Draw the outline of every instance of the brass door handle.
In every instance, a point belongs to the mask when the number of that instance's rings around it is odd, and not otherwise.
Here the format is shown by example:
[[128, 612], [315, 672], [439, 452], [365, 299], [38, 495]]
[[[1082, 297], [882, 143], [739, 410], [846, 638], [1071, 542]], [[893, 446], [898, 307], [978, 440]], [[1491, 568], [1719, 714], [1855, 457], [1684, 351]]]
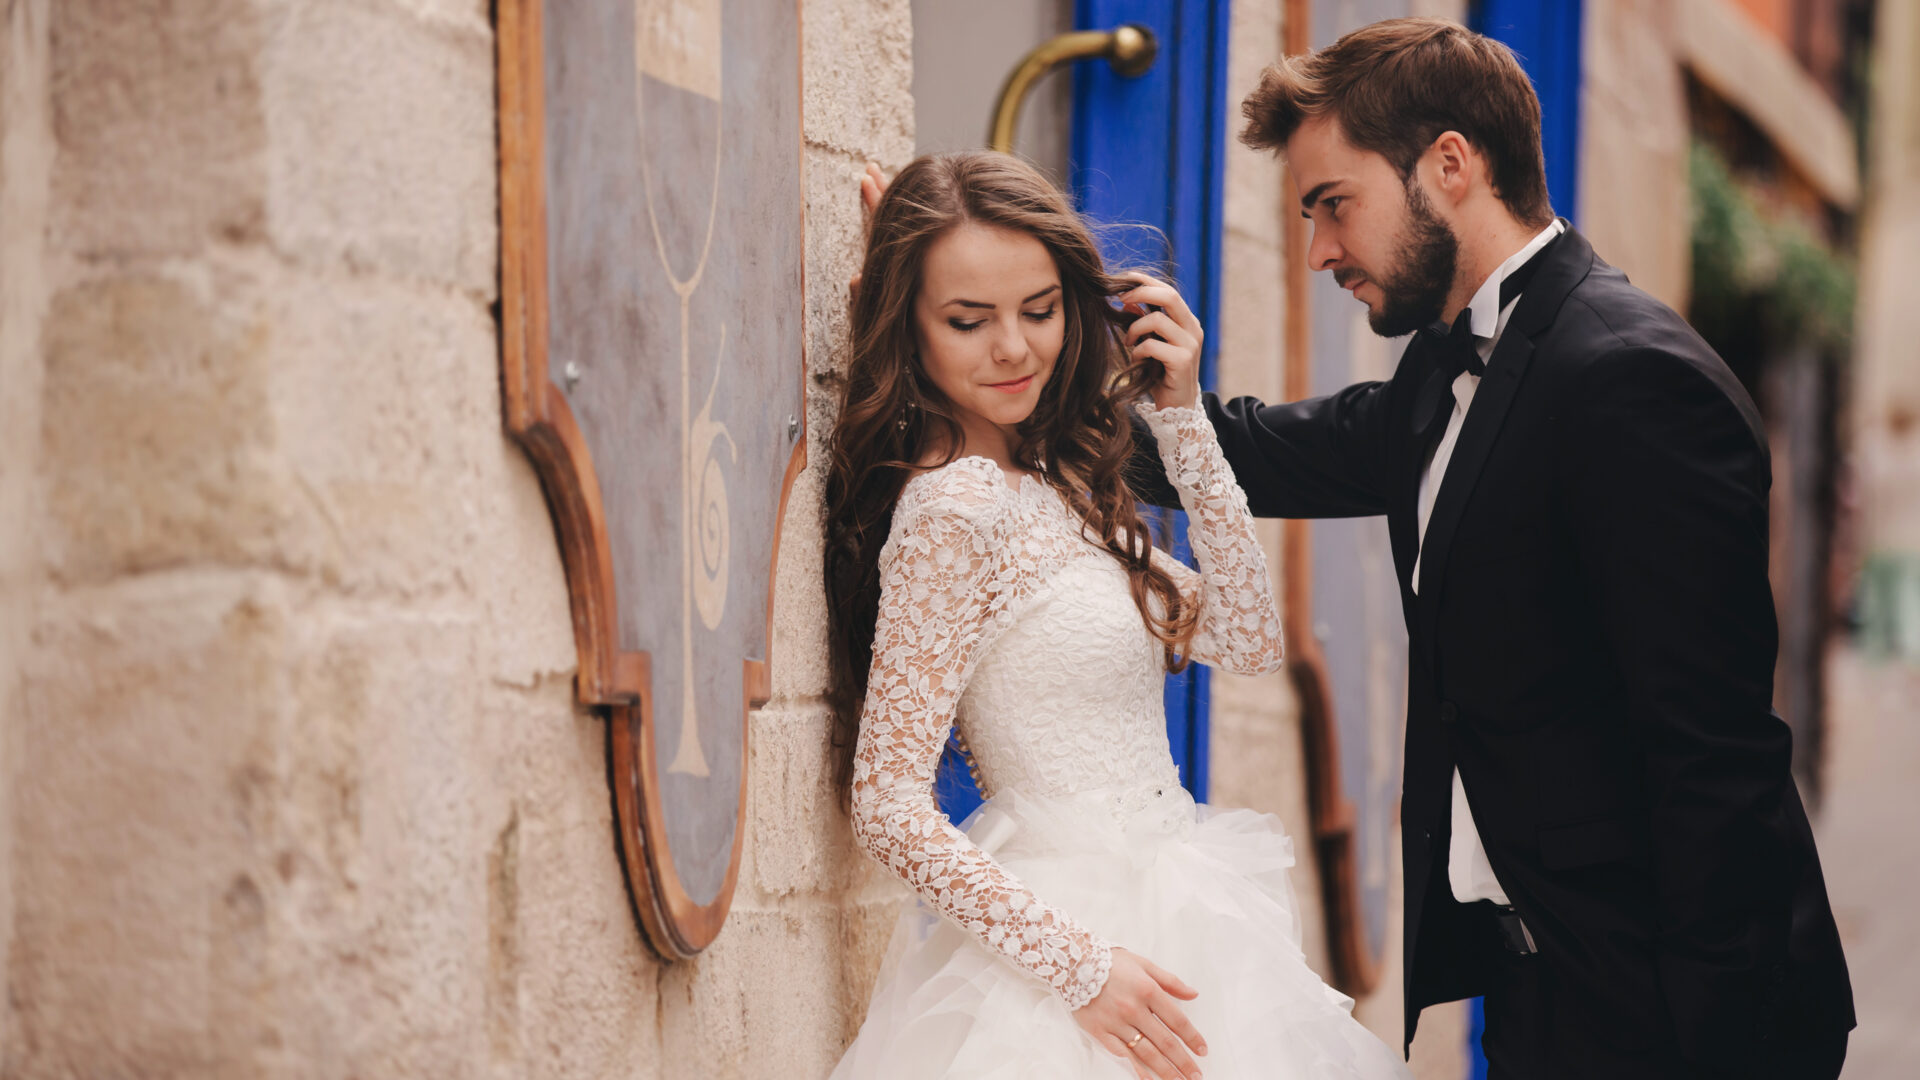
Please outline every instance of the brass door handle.
[[1033, 85], [1053, 68], [1077, 60], [1098, 57], [1105, 57], [1116, 74], [1130, 78], [1139, 76], [1149, 70], [1157, 55], [1157, 40], [1151, 30], [1137, 24], [1125, 24], [1112, 31], [1076, 31], [1057, 36], [1039, 45], [1024, 57], [1007, 78], [996, 101], [988, 142], [992, 150], [1011, 153], [1021, 108]]

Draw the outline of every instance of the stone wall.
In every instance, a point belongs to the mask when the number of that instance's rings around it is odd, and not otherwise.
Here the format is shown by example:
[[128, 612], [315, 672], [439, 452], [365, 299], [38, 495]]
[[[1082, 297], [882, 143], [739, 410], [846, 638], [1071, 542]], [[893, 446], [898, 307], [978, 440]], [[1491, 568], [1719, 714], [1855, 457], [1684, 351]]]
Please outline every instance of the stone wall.
[[[553, 529], [533, 469], [502, 432], [498, 368], [494, 40], [485, 0], [9, 0], [0, 98], [0, 689], [0, 958], [8, 978], [0, 1076], [682, 1076], [823, 1075], [857, 1021], [897, 893], [853, 854], [823, 777], [816, 470], [801, 477], [778, 578], [776, 699], [754, 719], [746, 866], [728, 932], [698, 961], [662, 966], [641, 945], [614, 850], [601, 721], [573, 704], [574, 646]], [[906, 1], [805, 0], [809, 348], [816, 378], [830, 370], [858, 233], [856, 173], [867, 157], [899, 166], [911, 148]], [[815, 461], [828, 414], [819, 399], [809, 407]]]
[[[0, 972], [11, 965], [15, 900], [15, 811], [13, 798], [23, 741], [21, 667], [32, 634], [32, 615], [40, 575], [30, 524], [35, 482], [43, 368], [36, 343], [45, 307], [43, 231], [52, 154], [47, 100], [48, 3], [38, 0], [6, 4], [0, 42]], [[5, 1047], [6, 1031], [0, 1028], [0, 1047]], [[0, 1073], [4, 1073], [4, 1050], [0, 1050]]]

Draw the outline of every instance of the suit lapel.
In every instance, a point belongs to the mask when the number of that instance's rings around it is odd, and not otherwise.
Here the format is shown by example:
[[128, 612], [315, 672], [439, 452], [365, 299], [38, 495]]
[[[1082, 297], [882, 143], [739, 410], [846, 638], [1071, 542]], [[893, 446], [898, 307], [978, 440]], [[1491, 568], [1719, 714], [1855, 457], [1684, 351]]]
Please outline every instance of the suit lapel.
[[1518, 333], [1508, 333], [1501, 337], [1467, 414], [1439, 490], [1421, 547], [1419, 605], [1423, 635], [1432, 662], [1439, 600], [1454, 539], [1461, 517], [1495, 442], [1533, 354], [1532, 342]]
[[1417, 599], [1411, 589], [1411, 576], [1419, 551], [1417, 512], [1418, 489], [1424, 464], [1424, 445], [1418, 433], [1429, 382], [1439, 378], [1431, 345], [1425, 334], [1415, 334], [1400, 362], [1412, 390], [1407, 399], [1411, 404], [1406, 423], [1395, 428], [1403, 437], [1400, 459], [1405, 465], [1397, 472], [1399, 487], [1388, 514], [1389, 538], [1409, 632], [1415, 628]]
[[[1591, 270], [1594, 254], [1584, 238], [1569, 227], [1554, 243], [1545, 263], [1521, 298], [1489, 362], [1487, 372], [1474, 396], [1440, 487], [1420, 550], [1420, 586], [1416, 606], [1418, 614], [1416, 641], [1425, 654], [1430, 671], [1437, 672], [1437, 619], [1453, 542], [1466, 507], [1533, 358], [1533, 339], [1550, 325], [1570, 292]], [[1415, 470], [1415, 492], [1424, 466], [1424, 461]]]

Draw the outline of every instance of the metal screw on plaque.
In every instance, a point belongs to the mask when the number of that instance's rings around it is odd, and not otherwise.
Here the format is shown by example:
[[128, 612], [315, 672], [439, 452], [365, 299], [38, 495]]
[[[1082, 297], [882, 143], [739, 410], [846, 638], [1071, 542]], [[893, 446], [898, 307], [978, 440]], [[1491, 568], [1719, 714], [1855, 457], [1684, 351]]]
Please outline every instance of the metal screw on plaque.
[[566, 391], [571, 393], [582, 377], [582, 372], [578, 363], [574, 361], [568, 361], [563, 370], [563, 377]]
[[790, 442], [796, 440], [799, 430], [799, 419], [794, 415], [790, 414], [787, 420], [787, 437]]

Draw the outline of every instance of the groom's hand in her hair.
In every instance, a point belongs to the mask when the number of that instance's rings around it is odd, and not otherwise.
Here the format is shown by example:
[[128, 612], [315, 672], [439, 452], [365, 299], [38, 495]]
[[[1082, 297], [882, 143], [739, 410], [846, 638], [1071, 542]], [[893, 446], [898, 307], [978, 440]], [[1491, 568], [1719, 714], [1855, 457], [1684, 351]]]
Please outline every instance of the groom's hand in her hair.
[[1073, 1013], [1075, 1020], [1107, 1050], [1130, 1061], [1138, 1075], [1166, 1080], [1201, 1080], [1201, 1072], [1192, 1055], [1206, 1055], [1206, 1044], [1174, 1000], [1195, 1000], [1198, 992], [1147, 959], [1115, 947], [1108, 979], [1094, 999]]
[[[870, 221], [890, 181], [878, 165], [868, 161], [860, 181], [860, 194], [864, 217]], [[849, 308], [850, 312], [857, 295], [863, 277], [857, 269], [849, 282]]]
[[1160, 379], [1150, 388], [1156, 408], [1194, 408], [1200, 404], [1199, 363], [1205, 331], [1180, 294], [1172, 286], [1142, 273], [1130, 272], [1120, 276], [1141, 283], [1118, 297], [1125, 311], [1139, 314], [1124, 334], [1131, 361], [1149, 357], [1158, 361], [1163, 369]]

